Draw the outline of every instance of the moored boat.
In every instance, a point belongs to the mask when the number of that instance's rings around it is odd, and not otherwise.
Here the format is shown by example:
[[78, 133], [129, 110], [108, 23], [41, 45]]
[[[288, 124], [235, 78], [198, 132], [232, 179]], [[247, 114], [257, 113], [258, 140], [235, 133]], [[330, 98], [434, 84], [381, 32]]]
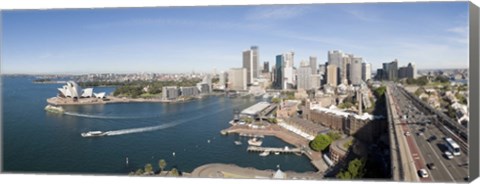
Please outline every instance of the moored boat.
[[263, 152], [258, 155], [264, 157], [269, 155], [270, 153], [271, 152], [265, 151]]
[[258, 138], [253, 138], [249, 140], [248, 139], [248, 144], [254, 146], [262, 146], [260, 145], [264, 142], [263, 141], [259, 140], [256, 139]]

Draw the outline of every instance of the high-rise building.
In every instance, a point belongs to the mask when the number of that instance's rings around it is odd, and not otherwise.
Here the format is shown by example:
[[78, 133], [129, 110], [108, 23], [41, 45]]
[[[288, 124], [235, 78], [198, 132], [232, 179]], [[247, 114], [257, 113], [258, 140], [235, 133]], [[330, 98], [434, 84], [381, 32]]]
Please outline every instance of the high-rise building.
[[283, 55], [278, 55], [276, 56], [275, 73], [275, 78], [274, 83], [275, 81], [275, 87], [278, 89], [283, 89], [284, 81], [284, 75], [283, 71], [284, 65], [284, 59]]
[[317, 74], [317, 57], [313, 56], [310, 56], [309, 61], [309, 66], [310, 64], [312, 74]]
[[324, 64], [320, 64], [318, 70], [318, 74], [323, 75], [326, 73], [326, 66]]
[[263, 65], [263, 73], [268, 73], [269, 71], [269, 62], [267, 61], [265, 61]]
[[322, 79], [320, 75], [318, 74], [313, 74], [315, 75], [311, 75], [311, 83], [310, 81], [311, 88], [309, 89], [319, 89], [321, 85], [321, 79]]
[[351, 63], [349, 65], [349, 77], [350, 83], [354, 85], [358, 85], [361, 84], [362, 80], [362, 58], [355, 57]]
[[225, 89], [225, 87], [227, 83], [226, 84], [227, 80], [227, 73], [223, 71], [221, 71], [219, 75], [219, 88], [221, 89]]
[[231, 90], [247, 90], [247, 70], [244, 68], [231, 68], [228, 73], [228, 88]]
[[338, 67], [339, 77], [338, 79], [339, 83], [347, 84], [350, 76], [350, 64], [354, 61], [356, 57], [352, 54], [347, 54], [337, 50], [333, 50], [335, 51], [329, 51], [328, 54], [328, 64], [332, 64]]
[[311, 68], [308, 66], [304, 66], [297, 69], [297, 89], [303, 89], [307, 90], [311, 89]]
[[337, 80], [338, 78], [338, 67], [336, 65], [332, 64], [328, 64], [326, 68], [327, 70], [326, 76], [327, 82], [330, 86], [337, 86], [338, 82]]
[[394, 81], [398, 79], [398, 62], [396, 58], [395, 60], [389, 63], [383, 63], [383, 76], [385, 80]]
[[408, 77], [410, 77], [414, 79], [418, 78], [417, 77], [417, 71], [416, 67], [414, 63], [409, 63], [407, 67], [409, 72], [408, 73]]
[[398, 77], [399, 79], [406, 78], [415, 78], [416, 76], [416, 69], [414, 64], [410, 63], [408, 65], [404, 67], [400, 67], [398, 70]]
[[192, 87], [180, 87], [180, 95], [185, 97], [189, 97], [196, 96], [199, 94], [198, 88], [194, 86], [190, 86]]
[[371, 79], [372, 72], [371, 71], [371, 64], [369, 63], [364, 62], [363, 64], [362, 62], [362, 80], [366, 82], [367, 81], [370, 79]]
[[250, 49], [243, 52], [243, 69], [244, 67], [247, 71], [247, 84], [252, 84], [255, 78], [256, 79], [258, 76], [258, 47], [256, 46], [252, 46]]
[[166, 86], [162, 88], [162, 98], [165, 100], [174, 100], [178, 98], [179, 94], [178, 88], [175, 86]]
[[295, 77], [294, 60], [294, 52], [288, 52], [284, 54], [283, 53], [283, 57], [284, 65], [283, 72], [284, 82], [282, 90], [283, 89], [287, 89], [291, 86], [295, 85], [296, 83]]

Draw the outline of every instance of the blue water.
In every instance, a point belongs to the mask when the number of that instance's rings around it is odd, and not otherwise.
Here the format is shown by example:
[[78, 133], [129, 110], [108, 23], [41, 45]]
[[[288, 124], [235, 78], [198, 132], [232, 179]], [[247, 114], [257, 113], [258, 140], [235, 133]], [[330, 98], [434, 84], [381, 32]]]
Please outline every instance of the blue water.
[[[61, 115], [48, 113], [43, 110], [47, 104], [46, 99], [56, 95], [56, 89], [63, 84], [32, 84], [33, 77], [2, 77], [2, 131], [3, 170], [7, 172], [114, 174], [126, 175], [150, 162], [158, 170], [158, 159], [166, 159], [168, 169], [175, 167], [182, 171], [190, 172], [196, 167], [209, 163], [225, 163], [260, 169], [275, 169], [278, 164], [284, 170], [290, 170], [299, 172], [315, 170], [306, 156], [286, 155], [272, 155], [265, 157], [261, 157], [256, 153], [250, 153], [246, 151], [247, 139], [236, 135], [222, 136], [219, 131], [229, 127], [228, 121], [232, 118], [234, 108], [243, 109], [257, 102], [253, 99], [217, 97], [212, 96], [205, 99], [175, 104], [153, 103], [124, 103], [101, 105], [67, 106], [63, 107], [70, 113]], [[82, 138], [79, 133], [93, 130], [108, 131], [114, 131], [117, 135], [97, 138]], [[288, 144], [274, 137], [265, 137], [264, 146], [284, 147]], [[107, 87], [94, 88], [95, 92], [111, 92], [115, 88]], [[237, 146], [233, 142], [237, 140], [241, 140], [244, 144]], [[124, 163], [127, 156], [129, 160], [129, 164]]]

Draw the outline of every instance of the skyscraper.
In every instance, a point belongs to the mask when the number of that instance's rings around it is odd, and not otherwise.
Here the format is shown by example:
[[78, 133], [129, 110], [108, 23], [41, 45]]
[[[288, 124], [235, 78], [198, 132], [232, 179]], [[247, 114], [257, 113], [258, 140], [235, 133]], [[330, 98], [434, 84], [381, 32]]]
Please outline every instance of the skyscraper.
[[311, 70], [310, 66], [304, 66], [297, 69], [297, 89], [303, 89], [307, 90], [311, 89]]
[[296, 84], [295, 77], [295, 71], [293, 67], [294, 65], [294, 52], [288, 52], [282, 55], [284, 64], [283, 71], [284, 82], [283, 87], [282, 89], [286, 89], [290, 86], [292, 86]]
[[263, 73], [268, 73], [269, 71], [269, 62], [267, 61], [265, 61], [263, 65]]
[[278, 55], [276, 56], [275, 73], [275, 85], [277, 89], [283, 89], [284, 81], [284, 76], [283, 72], [284, 64], [284, 60], [283, 55]]
[[338, 80], [338, 75], [337, 70], [338, 72], [338, 67], [336, 65], [332, 64], [328, 64], [327, 69], [327, 76], [326, 74], [327, 80], [327, 84], [329, 84], [331, 86], [337, 86], [338, 83], [337, 78]]
[[362, 80], [362, 58], [356, 57], [355, 57], [351, 63], [349, 65], [349, 77], [350, 83], [354, 85], [358, 85], [361, 84]]
[[256, 79], [258, 76], [258, 47], [256, 46], [252, 46], [250, 50], [247, 50], [243, 52], [243, 69], [244, 67], [247, 71], [247, 84], [252, 84], [255, 78]]
[[228, 73], [228, 88], [232, 90], [247, 90], [247, 70], [244, 68], [231, 68]]
[[317, 74], [317, 58], [314, 56], [310, 56], [309, 61], [309, 66], [310, 64], [312, 74]]
[[366, 82], [367, 81], [370, 79], [371, 79], [372, 72], [371, 71], [371, 64], [369, 63], [364, 62], [363, 64], [362, 62], [362, 80]]

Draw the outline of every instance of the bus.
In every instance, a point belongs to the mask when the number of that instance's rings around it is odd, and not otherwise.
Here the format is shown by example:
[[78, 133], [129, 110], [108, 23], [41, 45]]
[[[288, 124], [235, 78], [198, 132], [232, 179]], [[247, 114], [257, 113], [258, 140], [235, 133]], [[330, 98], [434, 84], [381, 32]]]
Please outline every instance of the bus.
[[461, 154], [460, 148], [458, 144], [454, 141], [453, 140], [452, 138], [447, 138], [449, 137], [445, 138], [446, 145], [449, 150], [453, 155], [457, 156]]

